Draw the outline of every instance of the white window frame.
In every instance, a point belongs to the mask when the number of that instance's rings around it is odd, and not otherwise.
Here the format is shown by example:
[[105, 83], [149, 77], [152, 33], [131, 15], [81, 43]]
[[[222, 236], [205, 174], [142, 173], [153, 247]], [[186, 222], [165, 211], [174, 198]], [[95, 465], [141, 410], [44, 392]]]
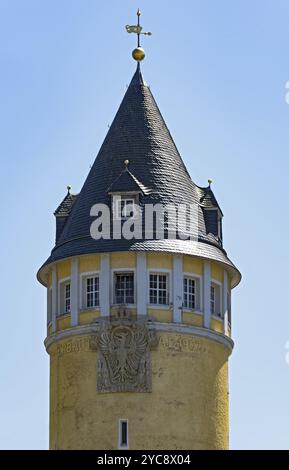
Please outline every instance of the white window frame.
[[[171, 307], [172, 307], [172, 272], [171, 270], [163, 269], [157, 268], [159, 269], [153, 269], [153, 268], [148, 270], [147, 279], [148, 292], [147, 293], [148, 305], [150, 308], [159, 309], [167, 309]], [[150, 303], [150, 275], [155, 275], [166, 275], [167, 277], [167, 303], [165, 304], [158, 304]]]
[[[136, 291], [137, 286], [136, 273], [136, 269], [127, 267], [128, 268], [116, 268], [111, 270], [111, 304], [114, 306], [125, 305], [129, 307], [135, 307], [137, 303], [137, 289]], [[115, 275], [118, 274], [133, 274], [134, 278], [134, 303], [130, 304], [122, 304], [116, 303], [115, 280]]]
[[100, 306], [99, 304], [97, 306], [89, 307], [87, 305], [87, 279], [90, 278], [94, 277], [98, 277], [99, 281], [99, 302], [100, 304], [100, 272], [98, 271], [92, 271], [90, 272], [85, 272], [80, 274], [80, 294], [79, 298], [81, 299], [80, 304], [81, 311], [82, 310], [97, 310], [101, 307]]
[[135, 215], [135, 208], [138, 204], [138, 193], [132, 192], [134, 193], [121, 193], [115, 194], [112, 196], [113, 208], [113, 218], [116, 220], [122, 220], [124, 221], [132, 217], [131, 215], [122, 215], [120, 208], [122, 200], [123, 201], [129, 201], [129, 202], [133, 207], [133, 211]]
[[[119, 419], [118, 426], [118, 449], [129, 449], [129, 423], [128, 419]], [[126, 426], [127, 434], [127, 442], [126, 444], [122, 444], [122, 423], [126, 423], [127, 427]]]
[[[71, 288], [71, 279], [69, 276], [58, 281], [58, 309], [57, 316], [70, 315], [71, 311], [71, 299], [72, 295]], [[70, 311], [65, 312], [65, 286], [70, 283]]]
[[213, 313], [211, 310], [211, 316], [219, 320], [224, 320], [223, 305], [222, 282], [219, 281], [213, 278], [211, 279], [210, 292], [210, 311], [211, 309], [211, 286], [212, 286], [218, 289], [219, 303], [219, 305], [217, 305], [219, 312], [219, 314], [216, 310], [216, 299], [215, 302], [215, 308]]
[[[195, 280], [196, 290], [196, 305], [195, 309], [190, 309], [192, 308], [186, 307], [183, 303], [183, 309], [184, 311], [193, 312], [199, 314], [203, 314], [203, 276], [195, 273], [191, 273], [185, 272], [183, 274], [183, 279], [188, 278]], [[183, 284], [183, 291], [184, 289], [184, 282]], [[183, 300], [184, 298], [184, 291], [183, 293]]]

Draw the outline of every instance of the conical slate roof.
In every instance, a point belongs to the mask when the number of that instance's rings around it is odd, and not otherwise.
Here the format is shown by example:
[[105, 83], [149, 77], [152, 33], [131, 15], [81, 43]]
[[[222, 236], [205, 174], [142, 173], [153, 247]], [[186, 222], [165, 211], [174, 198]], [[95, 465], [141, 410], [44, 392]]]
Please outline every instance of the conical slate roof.
[[[98, 252], [137, 250], [149, 250], [185, 253], [205, 257], [214, 258], [232, 266], [221, 245], [211, 234], [206, 234], [203, 210], [199, 205], [199, 242], [175, 240], [93, 240], [90, 234], [90, 227], [93, 219], [90, 215], [91, 208], [95, 203], [111, 204], [110, 188], [124, 180], [134, 180], [135, 187], [140, 186], [147, 190], [142, 192], [142, 204], [153, 203], [165, 204], [169, 203], [178, 204], [183, 203], [200, 205], [200, 199], [204, 194], [204, 190], [193, 183], [173, 140], [150, 90], [143, 78], [138, 64], [137, 69], [125, 94], [117, 113], [85, 182], [73, 206], [63, 230], [50, 257], [45, 264], [70, 256]], [[124, 160], [129, 160], [129, 175], [124, 173]]]

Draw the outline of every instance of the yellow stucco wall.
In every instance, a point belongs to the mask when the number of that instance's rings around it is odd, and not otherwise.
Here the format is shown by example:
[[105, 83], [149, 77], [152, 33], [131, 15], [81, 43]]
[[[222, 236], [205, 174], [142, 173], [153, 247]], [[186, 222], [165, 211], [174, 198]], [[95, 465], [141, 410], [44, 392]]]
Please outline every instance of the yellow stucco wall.
[[62, 315], [58, 317], [57, 318], [57, 331], [66, 329], [71, 327], [71, 318], [70, 314], [64, 314], [66, 315]]
[[217, 264], [213, 262], [211, 264], [211, 275], [212, 279], [214, 279], [220, 282], [223, 282], [224, 272], [223, 268], [222, 268]]
[[97, 378], [97, 352], [90, 349], [89, 336], [73, 337], [54, 344], [50, 347], [50, 449], [116, 449], [118, 441], [118, 420], [124, 418], [129, 420], [129, 449], [226, 449], [228, 444], [228, 433], [227, 362], [229, 350], [223, 345], [208, 339], [174, 333], [161, 333], [158, 347], [151, 352], [152, 364], [152, 393], [98, 393], [96, 388]]
[[194, 273], [200, 275], [204, 274], [203, 273], [203, 261], [197, 258], [190, 256], [184, 256], [183, 259], [183, 271], [187, 273]]
[[147, 265], [148, 269], [172, 269], [172, 255], [168, 254], [152, 253], [148, 253], [147, 256]]
[[99, 271], [100, 269], [100, 255], [91, 255], [89, 256], [83, 256], [79, 257], [79, 269], [80, 273], [91, 272]]
[[215, 318], [212, 318], [211, 321], [211, 329], [218, 332], [223, 333], [224, 331], [224, 327], [223, 320], [219, 320]]
[[80, 311], [79, 316], [79, 324], [81, 325], [88, 324], [92, 322], [100, 316], [100, 311], [95, 309], [91, 310], [84, 310]]
[[155, 320], [161, 322], [172, 322], [173, 318], [173, 314], [171, 309], [159, 309], [149, 308], [148, 311], [148, 316], [152, 317]]
[[125, 252], [127, 253], [111, 253], [110, 262], [110, 264], [112, 269], [121, 269], [130, 268], [134, 269], [136, 266], [136, 253], [129, 253]]
[[184, 311], [182, 314], [182, 321], [183, 323], [201, 327], [203, 326], [203, 315], [193, 313]]
[[66, 260], [57, 264], [57, 276], [58, 280], [64, 279], [65, 278], [70, 277], [71, 273], [71, 265], [70, 261], [66, 261]]

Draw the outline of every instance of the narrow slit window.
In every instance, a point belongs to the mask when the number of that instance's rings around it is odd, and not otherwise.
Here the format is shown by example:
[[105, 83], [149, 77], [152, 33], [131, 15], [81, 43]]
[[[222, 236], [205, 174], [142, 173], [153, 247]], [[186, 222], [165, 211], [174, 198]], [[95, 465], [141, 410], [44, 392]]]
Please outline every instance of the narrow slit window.
[[126, 420], [120, 420], [119, 425], [119, 447], [122, 448], [128, 448], [128, 421]]
[[64, 289], [65, 296], [64, 309], [65, 313], [69, 313], [71, 308], [71, 300], [70, 287], [70, 283], [67, 283], [65, 286], [65, 291]]
[[211, 307], [211, 314], [213, 315], [215, 312], [215, 286], [211, 285], [210, 303]]

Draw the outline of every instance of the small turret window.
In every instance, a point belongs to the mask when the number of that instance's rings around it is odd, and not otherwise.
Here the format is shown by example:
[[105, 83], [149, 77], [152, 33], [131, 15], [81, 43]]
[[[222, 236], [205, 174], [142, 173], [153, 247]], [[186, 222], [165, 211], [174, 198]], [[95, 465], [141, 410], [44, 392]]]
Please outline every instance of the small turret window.
[[184, 278], [183, 293], [183, 297], [184, 301], [183, 305], [185, 309], [196, 310], [200, 310], [200, 280], [196, 278], [189, 276], [185, 276]]
[[213, 282], [212, 284], [211, 282], [210, 298], [211, 314], [217, 316], [222, 317], [221, 308], [221, 287], [220, 285]]
[[159, 274], [151, 273], [149, 279], [149, 303], [156, 305], [166, 305], [169, 303], [168, 278], [168, 274]]
[[124, 220], [134, 215], [136, 200], [135, 196], [123, 195], [116, 195], [113, 197], [114, 217], [118, 220]]
[[71, 294], [70, 283], [66, 283], [65, 286], [65, 290], [64, 288], [65, 294], [64, 311], [65, 313], [69, 313], [71, 308]]
[[86, 304], [87, 308], [92, 308], [98, 306], [99, 306], [99, 279], [98, 275], [93, 277], [87, 277], [86, 280]]
[[59, 284], [58, 305], [58, 315], [62, 315], [65, 314], [70, 313], [71, 305], [71, 292], [70, 279], [64, 279], [66, 280], [62, 280]]
[[129, 273], [115, 273], [114, 283], [115, 287], [115, 295], [114, 304], [134, 304], [134, 273], [127, 272]]
[[213, 209], [205, 209], [205, 220], [207, 233], [211, 233], [216, 236], [219, 240], [222, 240], [222, 215], [219, 209], [215, 208]]
[[49, 325], [52, 320], [52, 289], [51, 287], [47, 289], [47, 324]]

